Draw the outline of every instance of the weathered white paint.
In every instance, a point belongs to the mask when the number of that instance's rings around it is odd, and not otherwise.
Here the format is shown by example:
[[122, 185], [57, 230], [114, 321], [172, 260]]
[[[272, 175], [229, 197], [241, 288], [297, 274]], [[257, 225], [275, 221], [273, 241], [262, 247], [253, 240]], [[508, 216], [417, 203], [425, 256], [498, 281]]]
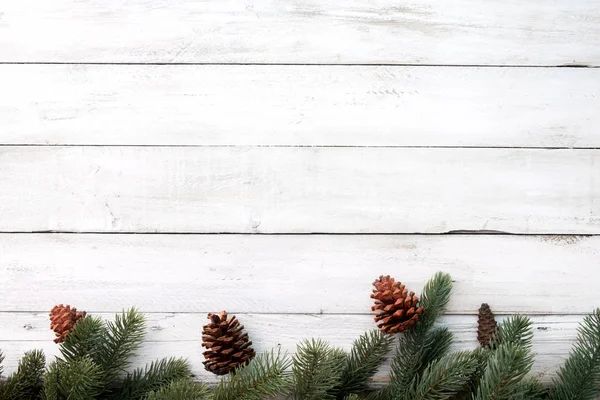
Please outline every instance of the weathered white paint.
[[[334, 346], [349, 350], [353, 340], [367, 330], [375, 328], [370, 315], [286, 315], [242, 314], [237, 316], [247, 330], [256, 349], [260, 352], [276, 349], [292, 354], [298, 341], [305, 338], [320, 337]], [[161, 357], [178, 356], [187, 357], [199, 379], [214, 383], [215, 378], [204, 371], [202, 365], [201, 328], [206, 322], [206, 314], [148, 314], [147, 318], [149, 327], [146, 341], [135, 364], [139, 365]], [[18, 359], [24, 351], [39, 348], [49, 355], [58, 355], [58, 346], [52, 342], [53, 335], [48, 326], [47, 314], [0, 313], [0, 347], [6, 356], [5, 364], [7, 372], [14, 371]], [[533, 373], [547, 382], [567, 356], [576, 335], [576, 329], [583, 316], [533, 316], [533, 351], [537, 354]], [[444, 316], [438, 325], [447, 327], [455, 334], [454, 350], [477, 348], [476, 331], [476, 316], [457, 316]], [[374, 382], [385, 382], [387, 371], [387, 366], [375, 377]], [[100, 314], [105, 318], [113, 318], [113, 314]]]
[[316, 232], [339, 233], [432, 233], [459, 230], [495, 230], [516, 233], [600, 234], [600, 150], [469, 149], [403, 148], [333, 148], [151, 147], [0, 147], [0, 202], [2, 209], [0, 231], [38, 231], [43, 230], [117, 232], [249, 232], [297, 233]]
[[600, 147], [600, 136], [597, 132], [600, 120], [600, 69], [404, 67], [280, 66], [33, 65], [0, 65], [0, 86], [5, 95], [0, 95], [0, 144], [214, 145], [445, 146], [523, 147]]
[[497, 312], [548, 313], [587, 313], [600, 305], [597, 289], [600, 271], [597, 267], [600, 253], [600, 236], [588, 237], [576, 236], [428, 235], [300, 235], [130, 235], [60, 234], [1, 234], [0, 239], [0, 272], [6, 289], [0, 297], [0, 310], [21, 311], [39, 311], [49, 309], [57, 302], [68, 303], [90, 311], [113, 311], [132, 304], [146, 312], [208, 312], [223, 308], [232, 312], [357, 314], [370, 312], [372, 281], [382, 274], [391, 274], [419, 294], [426, 281], [439, 269], [450, 273], [455, 281], [449, 313], [474, 314], [482, 302], [490, 303]]
[[365, 1], [304, 0], [300, 2], [216, 0], [199, 2], [194, 0], [130, 0], [74, 1], [68, 0], [3, 1], [0, 11], [0, 62], [119, 62], [288, 63], [338, 63], [467, 64], [550, 65], [573, 64], [600, 65], [600, 10], [596, 0], [490, 0], [483, 2], [475, 0], [416, 0], [404, 5], [393, 0]]

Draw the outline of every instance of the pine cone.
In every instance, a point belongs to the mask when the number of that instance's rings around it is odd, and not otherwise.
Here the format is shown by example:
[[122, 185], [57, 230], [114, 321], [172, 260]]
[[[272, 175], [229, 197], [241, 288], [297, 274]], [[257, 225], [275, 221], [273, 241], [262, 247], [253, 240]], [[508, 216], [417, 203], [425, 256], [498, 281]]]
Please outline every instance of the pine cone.
[[68, 305], [66, 306], [61, 304], [53, 307], [49, 315], [50, 317], [50, 327], [55, 333], [57, 337], [54, 340], [55, 343], [59, 343], [63, 342], [65, 338], [73, 329], [75, 325], [81, 318], [85, 317], [86, 313], [84, 312], [78, 312], [77, 309]]
[[218, 315], [211, 313], [207, 315], [211, 322], [203, 327], [202, 346], [208, 348], [203, 354], [206, 360], [203, 362], [205, 369], [217, 375], [223, 375], [227, 374], [240, 366], [248, 364], [251, 359], [255, 357], [255, 352], [251, 346], [252, 342], [249, 339], [248, 334], [243, 332], [244, 327], [239, 322], [234, 315], [228, 319], [228, 315], [224, 310]]
[[482, 347], [490, 346], [489, 345], [495, 333], [497, 328], [497, 323], [491, 310], [488, 304], [483, 303], [480, 308], [478, 314], [478, 321], [477, 338]]
[[375, 299], [375, 304], [371, 310], [376, 312], [375, 321], [381, 331], [389, 334], [393, 334], [405, 331], [415, 325], [423, 311], [424, 307], [418, 305], [419, 300], [413, 291], [409, 293], [401, 282], [397, 282], [389, 276], [382, 276], [373, 283], [374, 289], [371, 298]]

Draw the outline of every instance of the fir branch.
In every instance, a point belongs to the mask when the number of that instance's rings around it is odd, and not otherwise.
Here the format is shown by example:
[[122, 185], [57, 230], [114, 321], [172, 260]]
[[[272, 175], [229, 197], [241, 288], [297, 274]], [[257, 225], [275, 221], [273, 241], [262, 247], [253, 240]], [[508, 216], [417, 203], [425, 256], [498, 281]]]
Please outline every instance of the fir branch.
[[0, 388], [0, 399], [7, 400], [29, 400], [37, 399], [42, 388], [43, 380], [42, 382], [45, 366], [45, 356], [41, 350], [34, 350], [25, 353], [19, 362], [17, 370], [14, 374], [10, 375], [5, 383]]
[[450, 299], [450, 295], [453, 285], [451, 277], [449, 274], [441, 272], [437, 272], [426, 284], [421, 295], [420, 304], [424, 309], [422, 316], [421, 316], [417, 325], [421, 325], [421, 330], [429, 329], [445, 311], [448, 303]]
[[344, 400], [358, 400], [361, 398], [358, 395], [354, 394], [351, 394], [347, 395], [347, 396], [342, 399]]
[[521, 346], [515, 343], [503, 343], [494, 350], [492, 355], [487, 362], [485, 371], [479, 383], [474, 400], [494, 400], [507, 399], [509, 395], [514, 395], [519, 383], [530, 370], [533, 363], [533, 356], [528, 349]]
[[96, 398], [101, 391], [102, 383], [102, 372], [99, 366], [95, 364], [90, 357], [86, 356], [70, 362], [65, 362], [61, 360], [57, 360], [50, 365], [44, 381], [44, 396], [46, 400], [87, 400]]
[[276, 354], [272, 352], [256, 356], [248, 365], [237, 369], [227, 377], [222, 379], [213, 392], [213, 400], [262, 400], [285, 393], [289, 390], [292, 381], [288, 369], [291, 365], [291, 361], [285, 356], [278, 352]]
[[422, 359], [421, 360], [422, 365], [427, 365], [447, 355], [453, 343], [453, 335], [448, 328], [444, 327], [442, 328], [437, 328], [427, 333], [426, 340], [423, 347]]
[[119, 400], [138, 399], [142, 398], [151, 391], [156, 391], [170, 384], [171, 382], [191, 377], [191, 372], [188, 362], [184, 359], [169, 358], [156, 361], [147, 366], [143, 369], [139, 368], [128, 374], [124, 381], [117, 397]]
[[97, 357], [98, 363], [103, 373], [103, 379], [105, 383], [110, 382], [126, 370], [130, 363], [130, 359], [140, 347], [145, 335], [145, 319], [143, 315], [134, 308], [128, 310], [116, 315], [115, 322], [106, 322], [106, 332], [98, 350]]
[[196, 383], [186, 379], [182, 379], [173, 381], [167, 385], [157, 390], [150, 392], [144, 400], [210, 400], [210, 391], [207, 386], [202, 383]]
[[341, 382], [337, 396], [338, 399], [343, 399], [346, 395], [364, 390], [368, 388], [368, 380], [374, 375], [389, 351], [392, 343], [393, 337], [385, 334], [376, 329], [365, 333], [358, 338], [354, 343], [350, 353], [347, 357], [343, 372], [342, 371]]
[[65, 362], [71, 362], [85, 356], [89, 356], [94, 360], [96, 364], [100, 363], [98, 351], [102, 343], [105, 339], [107, 332], [106, 328], [102, 319], [90, 316], [86, 316], [78, 321], [71, 332], [66, 336], [64, 340], [60, 345], [60, 352]]
[[568, 358], [558, 372], [558, 377], [554, 381], [554, 387], [549, 396], [550, 400], [569, 400], [573, 399], [582, 400], [591, 400], [596, 398], [600, 393], [600, 309], [596, 309], [593, 314], [585, 317], [578, 329], [578, 336]]
[[451, 354], [437, 360], [428, 365], [419, 378], [415, 379], [402, 398], [408, 400], [446, 400], [457, 394], [466, 384], [470, 376], [475, 370], [477, 366], [477, 360], [473, 353], [468, 351], [464, 351]]
[[545, 398], [546, 394], [546, 390], [541, 383], [534, 379], [525, 379], [518, 383], [516, 387], [514, 392], [510, 396], [510, 400], [541, 400]]
[[507, 317], [498, 327], [497, 331], [492, 340], [491, 345], [492, 349], [500, 344], [511, 343], [519, 345], [526, 348], [530, 348], [532, 343], [533, 334], [531, 329], [532, 325], [531, 320], [527, 317], [519, 314], [515, 314]]
[[382, 399], [401, 395], [411, 383], [423, 370], [428, 363], [432, 361], [439, 355], [445, 354], [448, 350], [452, 339], [449, 330], [439, 330], [431, 331], [432, 326], [445, 311], [450, 298], [452, 286], [452, 281], [449, 274], [438, 272], [426, 284], [421, 297], [421, 304], [425, 308], [423, 314], [415, 326], [403, 334], [391, 363], [390, 382], [388, 386], [372, 396], [372, 399]]
[[293, 398], [299, 400], [310, 400], [331, 399], [336, 398], [331, 393], [340, 385], [344, 366], [346, 359], [346, 355], [339, 350], [333, 349], [325, 342], [320, 339], [313, 339], [309, 341], [307, 340], [297, 346], [297, 351], [293, 358], [293, 364], [292, 368], [294, 379]]

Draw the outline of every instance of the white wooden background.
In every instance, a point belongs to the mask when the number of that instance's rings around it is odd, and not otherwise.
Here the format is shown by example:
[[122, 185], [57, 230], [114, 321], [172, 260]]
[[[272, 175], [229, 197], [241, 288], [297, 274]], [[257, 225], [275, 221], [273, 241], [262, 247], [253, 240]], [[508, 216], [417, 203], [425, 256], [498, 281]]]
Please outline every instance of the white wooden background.
[[[46, 314], [55, 303], [67, 303], [108, 318], [123, 307], [136, 306], [148, 315], [149, 333], [138, 362], [165, 356], [187, 356], [200, 379], [215, 381], [202, 370], [201, 328], [207, 312], [225, 309], [238, 315], [260, 351], [278, 346], [292, 353], [298, 340], [316, 335], [346, 349], [361, 332], [374, 327], [369, 313], [371, 281], [381, 274], [391, 274], [418, 291], [436, 270], [448, 271], [455, 280], [455, 293], [443, 323], [456, 333], [456, 348], [475, 348], [476, 309], [485, 301], [501, 316], [521, 311], [534, 319], [536, 362], [533, 372], [546, 382], [566, 357], [582, 317], [600, 305], [600, 71], [600, 11], [598, 0], [418, 0], [403, 4], [390, 0], [311, 1], [157, 0], [3, 0], [0, 5], [0, 338], [7, 371], [13, 371], [22, 352], [35, 347], [56, 354]], [[374, 381], [385, 380], [385, 368]]]

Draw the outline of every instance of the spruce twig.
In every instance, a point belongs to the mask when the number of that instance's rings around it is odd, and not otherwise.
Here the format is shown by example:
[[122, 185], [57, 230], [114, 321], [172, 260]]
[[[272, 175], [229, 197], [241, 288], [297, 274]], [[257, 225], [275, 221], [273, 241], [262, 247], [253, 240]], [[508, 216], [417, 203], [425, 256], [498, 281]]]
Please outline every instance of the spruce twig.
[[347, 357], [341, 378], [341, 382], [337, 396], [339, 400], [344, 399], [347, 395], [368, 389], [368, 380], [374, 375], [389, 351], [392, 343], [392, 336], [385, 334], [378, 330], [372, 330], [360, 336], [354, 343], [350, 353]]
[[503, 343], [498, 346], [488, 360], [485, 371], [479, 383], [474, 400], [496, 400], [507, 399], [510, 395], [514, 396], [519, 383], [530, 370], [533, 364], [533, 356], [528, 349], [516, 343]]
[[44, 398], [47, 400], [60, 400], [64, 399], [81, 400], [94, 399], [101, 393], [102, 385], [102, 371], [98, 365], [96, 365], [90, 357], [85, 356], [76, 360], [69, 362], [65, 362], [61, 360], [57, 360], [50, 364], [44, 380]]
[[[450, 298], [452, 286], [452, 281], [449, 274], [438, 272], [426, 284], [421, 296], [421, 303], [425, 308], [421, 317], [415, 326], [403, 334], [391, 363], [390, 384], [372, 397], [374, 399], [384, 399], [390, 397], [399, 397], [413, 381], [433, 359], [427, 359], [427, 357], [437, 357], [447, 353], [451, 339], [446, 331], [430, 331], [436, 321], [445, 311]], [[447, 337], [443, 340], [437, 341], [442, 336]]]
[[492, 349], [499, 344], [505, 344], [507, 343], [516, 344], [525, 348], [530, 348], [532, 344], [533, 334], [531, 327], [532, 327], [532, 322], [528, 317], [518, 314], [513, 314], [515, 315], [508, 316], [498, 327], [497, 331], [492, 340], [491, 347]]
[[227, 377], [223, 378], [213, 392], [213, 400], [263, 400], [266, 398], [274, 397], [287, 392], [291, 384], [291, 377], [288, 369], [291, 364], [289, 359], [279, 353], [270, 352], [257, 356], [248, 365], [238, 368]]
[[0, 388], [0, 399], [29, 400], [37, 399], [42, 387], [43, 377], [45, 366], [45, 357], [42, 351], [38, 350], [34, 350], [25, 353], [19, 362], [17, 370], [14, 374], [10, 375], [6, 381]]
[[69, 362], [75, 361], [87, 355], [97, 364], [100, 363], [98, 351], [101, 344], [105, 339], [107, 333], [104, 321], [98, 317], [86, 316], [78, 321], [71, 332], [64, 339], [60, 346], [60, 352], [64, 361]]
[[172, 382], [169, 384], [155, 391], [149, 392], [145, 400], [210, 400], [210, 391], [205, 384], [193, 382], [187, 379], [181, 379]]
[[585, 317], [578, 329], [578, 336], [568, 358], [558, 372], [558, 377], [554, 381], [554, 387], [549, 396], [550, 400], [569, 400], [573, 399], [582, 400], [591, 400], [596, 398], [600, 393], [600, 309], [596, 309], [591, 315]]
[[116, 315], [114, 323], [109, 321], [106, 324], [106, 333], [103, 337], [102, 341], [99, 345], [97, 359], [100, 367], [103, 372], [103, 376], [104, 382], [111, 382], [121, 374], [125, 372], [130, 363], [130, 359], [140, 347], [145, 335], [145, 319], [143, 315], [134, 308], [128, 310]]
[[293, 358], [293, 364], [292, 368], [294, 381], [293, 394], [293, 398], [297, 400], [309, 400], [336, 399], [331, 393], [340, 385], [346, 359], [346, 354], [342, 351], [330, 347], [328, 343], [319, 339], [305, 340], [297, 346], [297, 351]]
[[411, 384], [403, 398], [413, 400], [446, 400], [457, 394], [465, 385], [477, 366], [477, 360], [471, 351], [461, 351], [443, 357], [429, 364], [418, 378]]
[[128, 373], [116, 398], [120, 400], [133, 400], [145, 397], [149, 392], [158, 390], [162, 387], [168, 385], [172, 382], [191, 377], [190, 367], [186, 359], [176, 358], [156, 360], [144, 368], [139, 368], [130, 373]]

